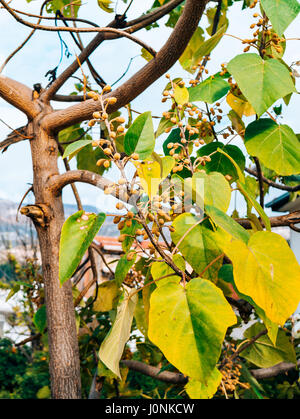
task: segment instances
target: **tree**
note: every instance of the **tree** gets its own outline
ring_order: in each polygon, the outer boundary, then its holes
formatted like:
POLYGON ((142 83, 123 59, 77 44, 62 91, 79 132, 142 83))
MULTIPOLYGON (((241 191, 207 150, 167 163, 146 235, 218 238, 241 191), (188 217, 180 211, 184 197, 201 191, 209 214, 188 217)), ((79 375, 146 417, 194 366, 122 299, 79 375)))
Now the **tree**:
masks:
MULTIPOLYGON (((38 234, 42 263, 49 342, 52 398, 81 398, 79 354, 71 280, 87 250, 94 275, 93 283, 97 282, 93 239, 105 220, 105 214, 84 213, 75 185, 76 181, 91 184, 118 198, 117 210, 127 209, 115 218, 124 252, 117 266, 113 281, 100 291, 111 300, 118 300, 116 316, 110 333, 101 345, 99 358, 115 375, 120 377, 119 363, 129 336, 133 317, 138 318, 137 307, 141 305, 146 326, 145 335, 184 376, 180 375, 181 382, 189 381, 185 390, 192 397, 212 397, 222 380, 223 388, 232 389, 232 384, 224 385, 228 377, 220 372, 232 367, 242 350, 253 361, 250 345, 274 344, 274 361, 296 361, 295 353, 282 327, 297 307, 300 291, 299 277, 300 267, 284 239, 270 231, 272 226, 294 226, 300 219, 299 212, 287 216, 268 218, 264 210, 264 197, 270 186, 296 193, 300 189, 290 177, 299 173, 300 149, 297 137, 289 126, 278 124, 282 106, 269 108, 282 97, 287 105, 295 90, 293 71, 282 59, 286 41, 283 34, 289 23, 297 17, 299 6, 297 2, 283 0, 274 8, 269 0, 262 0, 251 25, 255 32, 252 39, 241 40, 246 46, 244 53, 223 64, 220 72, 208 78, 206 67, 210 54, 225 34, 228 24, 226 13, 234 1, 185 0, 155 1, 152 9, 133 21, 127 21, 126 14, 118 15, 105 27, 77 18, 79 6, 47 1, 43 3, 37 23, 31 23, 24 12, 13 9, 4 0, 0 0, 3 7, 21 24, 36 30, 70 32, 81 51, 72 64, 57 76, 57 68, 50 73, 51 80, 46 89, 36 86, 32 90, 18 81, 0 75, 0 96, 26 114, 28 125, 16 130, 0 144, 2 150, 21 140, 30 139, 35 204, 22 207, 21 212, 33 220, 38 234), (114 90, 107 86, 91 62, 91 54, 101 43, 122 36, 142 46, 142 52, 149 63, 114 90), (167 74, 168 83, 163 93, 163 102, 171 102, 154 135, 151 112, 143 113, 132 122, 131 102, 178 61, 193 76, 188 89, 182 79, 173 79, 167 74), (243 320, 249 315, 249 306, 264 323, 262 328, 258 322, 249 332, 248 341, 234 353, 219 360, 226 331, 238 322, 231 305, 237 308, 243 320), (155 24, 167 14, 172 33, 158 53, 134 35, 138 30, 155 24), (247 201, 247 219, 227 215, 233 184, 247 201), (78 212, 65 221, 61 191, 71 183, 78 205, 78 212), (60 95, 58 91, 78 69, 84 77, 76 88, 83 94, 60 95), (245 168, 245 156, 239 147, 228 143, 238 136, 243 140, 255 168, 245 168), (100 123, 101 139, 90 138, 79 126, 86 120, 90 127, 100 123), (165 157, 154 152, 155 138, 164 133, 170 133, 163 146, 165 157), (121 171, 118 183, 109 180, 102 175, 113 164, 121 171), (44 7, 54 20, 66 26, 41 25, 44 7), (224 96, 231 110, 227 113, 232 125, 225 125, 220 102, 224 96), (85 62, 100 91, 91 89, 82 67, 85 62), (85 47, 78 35, 82 32, 96 32, 95 38, 85 47), (207 40, 199 22, 205 11, 209 22, 207 40), (125 133, 123 116, 116 112, 126 106, 130 116, 125 133), (60 110, 53 110, 52 101, 76 103, 60 110), (78 170, 70 170, 68 159, 77 154, 78 170), (67 172, 59 174, 57 160, 62 156, 67 172), (141 249, 140 236, 150 242, 148 250, 141 249), (256 115, 256 119, 246 126, 242 117, 256 115), (130 179, 126 168, 132 164, 136 174, 130 179), (127 283, 130 275, 135 278, 133 284, 127 283), (91 171, 91 159, 97 161, 91 171), (77 129, 78 137, 69 135, 77 129), (247 53, 251 47, 256 53, 247 53), (84 23, 88 27, 76 27, 84 23)), ((110 1, 98 1, 99 7, 112 12, 110 1)), ((132 369, 150 370, 138 364, 122 361, 132 369)), ((256 8, 258 2, 244 0, 243 8, 256 8)), ((135 4, 130 1, 127 10, 135 4)))

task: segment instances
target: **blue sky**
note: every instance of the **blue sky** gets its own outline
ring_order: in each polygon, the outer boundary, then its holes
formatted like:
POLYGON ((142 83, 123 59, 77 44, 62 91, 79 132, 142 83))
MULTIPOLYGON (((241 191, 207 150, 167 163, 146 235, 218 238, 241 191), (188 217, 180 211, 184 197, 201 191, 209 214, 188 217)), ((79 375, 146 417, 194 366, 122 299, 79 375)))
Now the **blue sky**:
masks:
MULTIPOLYGON (((47 71, 55 67, 58 63, 60 55, 60 46, 57 34, 41 31, 35 34, 30 42, 13 58, 4 70, 5 75, 20 81, 31 87, 35 83, 40 82, 44 86, 48 83, 44 76, 47 71)), ((22 142, 11 147, 4 154, 0 154, 0 197, 18 202, 28 187, 28 183, 32 182, 31 160, 28 142, 22 142)), ((91 60, 98 71, 107 83, 111 84, 124 72, 131 58, 140 54, 140 47, 126 39, 104 42, 92 56, 91 60)), ((4 59, 27 35, 31 29, 16 23, 12 17, 4 10, 0 8, 0 24, 2 35, 0 45, 0 62, 4 59)), ((140 112, 152 110, 153 115, 161 115, 163 111, 167 110, 167 106, 161 103, 161 93, 167 81, 163 76, 132 103, 132 107, 140 112)), ((225 35, 213 53, 212 58, 207 67, 211 75, 220 70, 220 63, 227 62, 236 55, 242 52, 244 47, 239 41, 225 35)), ((241 11, 241 2, 237 2, 231 9, 228 16, 230 23, 227 33, 246 38, 250 38, 253 31, 249 27, 253 21, 252 17, 253 11, 241 11)), ((78 185, 83 203, 95 205, 101 210, 114 211, 114 199, 108 197, 98 190, 87 185, 78 185)), ((112 15, 108 15, 100 10, 96 0, 90 0, 81 6, 80 17, 93 20, 103 27, 112 19, 112 15)), ((160 28, 149 31, 142 30, 136 34, 158 51, 169 35, 171 30, 163 25, 161 20, 160 28)), ((294 94, 288 110, 283 106, 283 122, 289 125, 296 133, 300 133, 300 120, 299 115, 300 99, 298 94, 294 94)), ((0 99, 0 118, 12 127, 16 128, 26 123, 24 115, 0 99)), ((299 41, 289 41, 287 47, 284 58, 288 64, 300 60, 299 41)), ((41 1, 33 1, 29 4, 24 0, 13 0, 12 7, 34 13, 38 13, 41 1)), ((134 6, 128 16, 130 18, 137 17, 151 6, 153 0, 136 0, 134 6)), ((66 32, 63 37, 73 55, 68 59, 64 59, 59 71, 72 62, 77 52, 69 36, 66 32)), ((299 36, 299 18, 289 26, 285 34, 287 38, 294 38, 299 36)), ((126 78, 132 75, 146 63, 143 58, 137 57, 133 61, 126 78)), ((188 81, 190 75, 183 71, 178 63, 169 71, 172 77, 182 77, 188 81)), ((64 201, 70 203, 75 202, 69 187, 64 192, 64 201)), ((69 93, 73 88, 73 81, 66 84, 59 93, 69 93)), ((0 122, 2 140, 11 131, 0 122)), ((118 173, 112 169, 106 176, 114 180, 118 179, 118 173)), ((82 35, 85 45, 94 35, 88 35, 82 35)), ((241 211, 241 216, 244 209, 243 200, 239 199, 238 206, 241 211)), ((118 13, 122 12, 124 5, 119 0, 118 13)), ((55 102, 52 104, 56 109, 65 105, 55 102)), ((280 191, 275 191, 267 201, 280 194, 280 191)), ((242 147, 242 141, 237 139, 236 144, 242 147)), ((206 17, 200 22, 206 27, 206 17)), ((161 144, 163 138, 158 141, 158 148, 161 144)), ((247 123, 253 120, 249 117, 247 123)))

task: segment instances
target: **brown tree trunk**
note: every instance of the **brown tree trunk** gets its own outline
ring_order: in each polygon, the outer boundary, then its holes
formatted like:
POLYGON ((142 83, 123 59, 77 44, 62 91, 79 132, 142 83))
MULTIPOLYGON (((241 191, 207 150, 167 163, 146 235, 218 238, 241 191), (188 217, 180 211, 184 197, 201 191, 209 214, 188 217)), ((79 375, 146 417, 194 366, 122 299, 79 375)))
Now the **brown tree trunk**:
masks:
POLYGON ((58 173, 57 158, 57 144, 54 138, 43 130, 40 125, 41 114, 31 122, 29 128, 34 137, 31 141, 31 148, 34 177, 33 186, 36 202, 34 208, 40 211, 42 218, 34 219, 38 235, 41 254, 47 314, 47 321, 49 344, 51 388, 52 398, 71 399, 81 398, 80 368, 78 344, 71 282, 69 281, 61 287, 59 281, 59 243, 61 230, 64 220, 64 213, 61 195, 56 197, 47 187, 47 181, 54 175, 58 173))

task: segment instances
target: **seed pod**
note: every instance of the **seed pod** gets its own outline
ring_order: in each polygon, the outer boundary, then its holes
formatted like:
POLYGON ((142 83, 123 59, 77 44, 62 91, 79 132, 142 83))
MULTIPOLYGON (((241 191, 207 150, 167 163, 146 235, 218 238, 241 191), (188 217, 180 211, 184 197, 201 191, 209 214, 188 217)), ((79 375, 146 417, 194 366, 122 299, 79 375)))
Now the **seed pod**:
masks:
POLYGON ((124 208, 124 204, 120 202, 119 201, 116 205, 116 208, 120 210, 124 208))
POLYGON ((126 234, 123 234, 119 236, 118 239, 119 242, 123 242, 126 238, 126 234))
POLYGON ((148 219, 151 221, 154 221, 154 218, 153 214, 149 213, 148 215, 148 219))
POLYGON ((106 85, 103 89, 103 93, 106 93, 111 91, 112 89, 110 85, 106 85))
POLYGON ((110 162, 107 160, 105 160, 103 164, 103 165, 105 168, 109 168, 110 166, 110 162))
POLYGON ((117 102, 117 98, 113 97, 111 97, 107 99, 107 103, 111 105, 116 103, 117 102))
POLYGON ((125 226, 125 221, 120 221, 118 225, 118 230, 122 230, 125 226))
POLYGON ((133 153, 131 156, 132 159, 134 160, 138 160, 139 159, 139 155, 137 153, 133 153))
POLYGON ((115 153, 113 156, 114 160, 120 160, 121 156, 119 153, 115 153))
POLYGON ((121 216, 115 216, 113 220, 114 225, 115 224, 118 224, 120 221, 121 220, 121 216))
POLYGON ((111 155, 112 154, 112 150, 110 148, 106 148, 105 150, 104 148, 104 154, 107 155, 111 155))
POLYGON ((99 167, 107 160, 103 159, 99 159, 96 163, 97 166, 99 167))

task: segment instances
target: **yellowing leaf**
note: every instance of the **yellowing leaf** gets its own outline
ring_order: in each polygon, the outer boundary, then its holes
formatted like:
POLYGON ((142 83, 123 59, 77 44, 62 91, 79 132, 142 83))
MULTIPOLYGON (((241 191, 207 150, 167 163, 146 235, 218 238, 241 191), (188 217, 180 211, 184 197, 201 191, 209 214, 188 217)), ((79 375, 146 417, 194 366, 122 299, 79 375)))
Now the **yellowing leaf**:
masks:
POLYGON ((108 13, 113 13, 114 11, 115 10, 111 7, 109 6, 113 3, 112 2, 111 0, 97 0, 99 7, 103 10, 108 13))
POLYGON ((155 196, 158 190, 161 180, 161 168, 160 164, 156 161, 150 160, 148 159, 142 162, 136 162, 134 163, 136 167, 138 175, 140 179, 141 185, 147 195, 148 195, 151 201, 154 195, 155 196))
POLYGON ((137 300, 137 294, 132 295, 137 290, 125 287, 123 298, 118 307, 116 318, 110 331, 102 343, 100 348, 99 355, 100 360, 115 374, 121 379, 121 376, 119 366, 119 362, 123 353, 125 345, 130 337, 131 326, 137 300))
POLYGON ((198 202, 204 201, 204 205, 210 205, 220 209, 224 212, 226 212, 229 206, 231 198, 231 189, 228 182, 222 174, 218 172, 210 172, 209 174, 200 172, 193 174, 192 182, 193 186, 193 190, 199 196, 196 196, 198 202))
POLYGON ((255 111, 249 102, 242 99, 234 95, 230 92, 229 92, 226 98, 226 100, 229 105, 237 114, 241 119, 243 115, 247 116, 255 115, 255 111))
POLYGON ((284 239, 280 236, 271 232, 264 231, 254 233, 250 238, 247 245, 238 239, 226 244, 223 250, 231 260, 233 264, 234 280, 239 291, 244 294, 248 295, 253 299, 256 304, 264 310, 266 316, 273 322, 279 325, 283 325, 288 317, 295 311, 299 303, 300 289, 300 267, 292 251, 284 239))
POLYGON ((145 60, 149 62, 150 61, 153 59, 153 55, 147 50, 144 48, 142 48, 141 51, 141 55, 145 60))
POLYGON ((93 305, 93 308, 95 311, 104 312, 112 310, 116 305, 120 292, 119 288, 115 280, 109 280, 111 281, 106 281, 100 284, 98 290, 98 295, 96 300, 93 305))
POLYGON ((182 87, 178 85, 176 85, 174 89, 174 98, 177 103, 178 104, 182 105, 188 102, 189 100, 189 92, 187 88, 186 87, 182 87))
POLYGON ((209 281, 199 278, 194 278, 185 287, 174 282, 170 282, 158 288, 152 293, 150 302, 149 325, 148 335, 150 340, 161 349, 168 361, 186 375, 207 385, 210 377, 215 368, 221 352, 221 347, 227 328, 236 323, 236 318, 230 306, 219 289, 209 281))
MULTIPOLYGON (((173 274, 174 272, 174 275, 161 279, 160 280, 156 282, 157 287, 159 287, 165 284, 170 281, 180 282, 181 278, 182 277, 179 277, 171 267, 161 260, 161 261, 154 262, 151 267, 151 274, 154 280, 156 280, 162 277, 173 274)), ((181 255, 177 254, 173 256, 173 261, 177 267, 178 267, 183 271, 185 271, 185 261, 181 255)))
POLYGON ((217 390, 221 382, 222 376, 219 370, 215 368, 209 378, 206 384, 202 383, 199 381, 194 379, 190 379, 185 387, 186 392, 191 399, 209 399, 213 397, 217 390))

